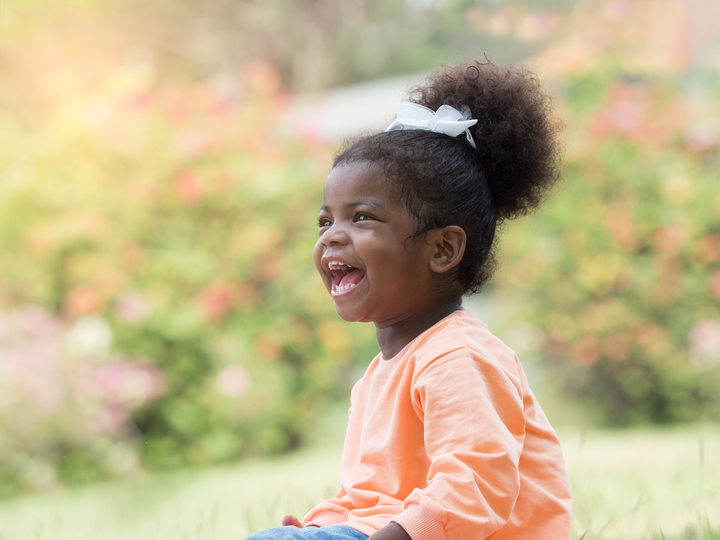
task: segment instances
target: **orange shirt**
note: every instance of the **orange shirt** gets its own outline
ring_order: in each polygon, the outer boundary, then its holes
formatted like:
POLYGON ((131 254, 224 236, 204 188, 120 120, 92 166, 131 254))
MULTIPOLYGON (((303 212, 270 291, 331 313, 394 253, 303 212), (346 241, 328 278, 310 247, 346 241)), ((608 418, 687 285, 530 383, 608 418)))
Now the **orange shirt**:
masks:
POLYGON ((304 517, 304 525, 343 524, 369 535, 393 521, 401 525, 413 540, 550 539, 570 539, 572 507, 567 474, 558 438, 530 390, 520 364, 514 352, 489 332, 485 324, 468 311, 456 311, 416 338, 395 357, 388 360, 376 357, 353 390, 342 460, 342 484, 336 498, 321 502, 304 517))

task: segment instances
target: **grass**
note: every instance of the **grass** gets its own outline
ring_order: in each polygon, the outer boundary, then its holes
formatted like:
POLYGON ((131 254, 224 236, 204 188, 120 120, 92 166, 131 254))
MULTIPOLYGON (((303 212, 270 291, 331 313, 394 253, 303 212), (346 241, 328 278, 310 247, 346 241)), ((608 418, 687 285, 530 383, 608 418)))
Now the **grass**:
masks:
POLYGON ((285 513, 301 514, 316 501, 334 493, 339 476, 339 447, 301 451, 289 457, 264 460, 249 460, 235 466, 152 476, 131 481, 114 482, 74 489, 59 493, 29 496, 0 501, 0 540, 125 540, 242 539, 251 531, 275 525, 285 513))
MULTIPOLYGON (((341 437, 335 428, 323 433, 327 440, 292 455, 276 459, 250 460, 234 466, 151 476, 130 481, 117 481, 54 493, 25 496, 0 501, 0 540, 220 540, 241 539, 254 530, 277 525, 285 513, 304 514, 317 500, 333 494, 338 485, 341 437)), ((720 426, 695 426, 668 430, 599 431, 567 428, 559 431, 570 473, 575 509, 573 538, 577 540, 720 539, 720 426)))
POLYGON ((720 427, 697 426, 668 430, 598 431, 568 430, 560 433, 571 480, 571 487, 574 499, 574 537, 584 539, 720 539, 720 427))

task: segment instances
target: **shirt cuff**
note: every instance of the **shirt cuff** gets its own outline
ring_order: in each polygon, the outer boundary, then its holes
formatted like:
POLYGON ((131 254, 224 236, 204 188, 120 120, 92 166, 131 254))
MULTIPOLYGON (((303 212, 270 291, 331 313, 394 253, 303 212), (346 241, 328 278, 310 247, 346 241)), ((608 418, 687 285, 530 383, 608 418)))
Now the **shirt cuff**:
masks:
POLYGON ((447 540, 442 523, 418 504, 411 503, 404 511, 391 520, 402 527, 412 540, 447 540))
POLYGON ((315 526, 322 527, 331 525, 340 524, 347 521, 347 516, 333 511, 322 511, 313 516, 311 521, 302 524, 305 526, 315 526))

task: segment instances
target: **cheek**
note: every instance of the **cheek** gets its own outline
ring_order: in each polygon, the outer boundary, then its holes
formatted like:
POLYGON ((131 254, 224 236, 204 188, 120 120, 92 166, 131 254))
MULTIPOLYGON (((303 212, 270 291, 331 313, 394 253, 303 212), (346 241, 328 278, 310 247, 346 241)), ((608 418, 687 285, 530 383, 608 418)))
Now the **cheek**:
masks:
POLYGON ((319 270, 320 267, 320 261, 321 253, 320 249, 319 240, 313 247, 312 254, 314 263, 319 270))
POLYGON ((325 276, 321 266, 322 248, 319 241, 315 245, 313 249, 313 259, 317 270, 324 279, 325 276))

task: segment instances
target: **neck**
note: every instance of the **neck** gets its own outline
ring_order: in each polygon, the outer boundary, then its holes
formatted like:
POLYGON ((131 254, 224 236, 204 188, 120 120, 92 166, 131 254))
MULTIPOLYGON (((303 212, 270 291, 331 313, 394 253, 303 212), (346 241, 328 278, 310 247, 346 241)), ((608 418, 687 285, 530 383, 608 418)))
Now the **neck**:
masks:
POLYGON ((410 342, 423 332, 455 311, 462 309, 462 297, 455 297, 422 314, 410 316, 387 326, 381 327, 376 324, 376 335, 383 357, 387 359, 394 357, 410 342))

